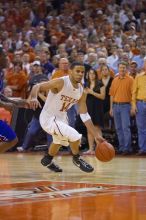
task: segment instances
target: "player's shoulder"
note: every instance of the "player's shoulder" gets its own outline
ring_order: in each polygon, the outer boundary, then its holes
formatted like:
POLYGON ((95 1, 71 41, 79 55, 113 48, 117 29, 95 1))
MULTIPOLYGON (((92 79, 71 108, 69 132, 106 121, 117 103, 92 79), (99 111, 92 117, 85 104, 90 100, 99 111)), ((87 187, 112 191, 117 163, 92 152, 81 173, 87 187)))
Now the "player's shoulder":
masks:
POLYGON ((55 83, 59 83, 64 82, 64 81, 63 77, 59 77, 59 78, 52 79, 48 82, 55 83))
POLYGON ((49 87, 52 89, 58 89, 56 90, 61 91, 62 87, 63 89, 64 84, 64 80, 61 76, 60 78, 53 79, 49 81, 50 85, 49 87))

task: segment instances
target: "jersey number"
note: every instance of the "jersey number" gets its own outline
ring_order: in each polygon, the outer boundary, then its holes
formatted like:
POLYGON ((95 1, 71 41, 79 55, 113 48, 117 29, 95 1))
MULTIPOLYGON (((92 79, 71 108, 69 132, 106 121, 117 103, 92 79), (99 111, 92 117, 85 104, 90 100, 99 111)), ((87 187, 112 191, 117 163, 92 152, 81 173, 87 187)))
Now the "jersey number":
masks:
POLYGON ((60 110, 62 112, 67 112, 67 111, 69 108, 71 103, 63 102, 63 104, 60 110))

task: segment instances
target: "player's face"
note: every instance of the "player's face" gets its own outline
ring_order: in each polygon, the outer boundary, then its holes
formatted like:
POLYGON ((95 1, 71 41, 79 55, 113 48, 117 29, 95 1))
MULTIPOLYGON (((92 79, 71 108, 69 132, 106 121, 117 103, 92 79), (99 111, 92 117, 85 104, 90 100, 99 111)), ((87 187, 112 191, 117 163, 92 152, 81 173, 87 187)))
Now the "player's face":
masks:
POLYGON ((79 83, 82 81, 84 74, 85 70, 84 66, 75 66, 72 70, 72 71, 71 75, 74 82, 79 83))

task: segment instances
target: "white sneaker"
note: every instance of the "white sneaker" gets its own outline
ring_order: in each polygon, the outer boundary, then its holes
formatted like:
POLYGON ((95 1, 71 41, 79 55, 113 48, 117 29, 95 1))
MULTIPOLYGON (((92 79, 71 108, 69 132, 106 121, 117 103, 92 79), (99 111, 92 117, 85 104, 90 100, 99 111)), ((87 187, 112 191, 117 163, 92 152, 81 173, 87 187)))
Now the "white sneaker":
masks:
POLYGON ((26 151, 22 148, 24 147, 17 147, 18 152, 23 152, 26 151))

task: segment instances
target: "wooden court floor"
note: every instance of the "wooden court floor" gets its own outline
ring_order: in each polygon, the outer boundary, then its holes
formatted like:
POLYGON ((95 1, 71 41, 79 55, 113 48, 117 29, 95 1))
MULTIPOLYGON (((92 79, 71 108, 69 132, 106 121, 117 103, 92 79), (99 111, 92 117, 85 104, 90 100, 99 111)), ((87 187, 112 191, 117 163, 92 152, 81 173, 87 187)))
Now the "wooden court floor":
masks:
POLYGON ((85 156, 86 160, 92 164, 95 168, 94 173, 88 174, 83 172, 73 165, 71 156, 60 156, 56 157, 56 161, 63 169, 63 174, 53 173, 39 163, 43 154, 35 153, 7 153, 0 155, 0 220, 146 220, 146 157, 116 157, 110 162, 103 163, 98 161, 94 156, 85 156))

